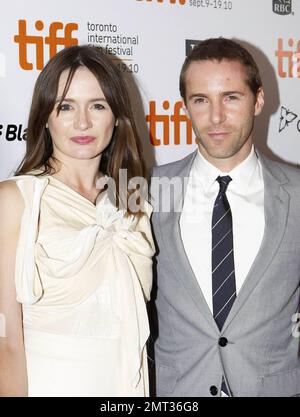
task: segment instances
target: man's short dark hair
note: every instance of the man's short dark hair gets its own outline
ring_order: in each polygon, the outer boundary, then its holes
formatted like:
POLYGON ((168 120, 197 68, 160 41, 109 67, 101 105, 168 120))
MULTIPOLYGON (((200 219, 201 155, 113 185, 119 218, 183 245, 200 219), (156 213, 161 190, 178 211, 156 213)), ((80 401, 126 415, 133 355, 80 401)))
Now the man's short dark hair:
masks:
POLYGON ((180 85, 179 85, 181 97, 186 101, 186 82, 185 78, 186 72, 192 62, 199 61, 206 61, 215 60, 219 62, 223 60, 240 62, 243 67, 245 68, 247 76, 247 83, 256 98, 258 90, 262 85, 262 83, 258 68, 251 54, 246 49, 236 42, 232 40, 220 37, 221 38, 212 38, 200 41, 186 58, 182 67, 180 75, 180 85))

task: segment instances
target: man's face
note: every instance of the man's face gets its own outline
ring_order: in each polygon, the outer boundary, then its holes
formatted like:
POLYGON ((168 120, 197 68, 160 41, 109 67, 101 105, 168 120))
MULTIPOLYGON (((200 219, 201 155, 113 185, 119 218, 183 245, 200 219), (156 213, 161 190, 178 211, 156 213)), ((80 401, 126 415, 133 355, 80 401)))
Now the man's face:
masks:
POLYGON ((262 90, 260 90, 255 98, 247 83, 247 74, 242 64, 236 61, 223 60, 219 62, 215 60, 192 62, 186 72, 185 78, 186 82, 186 112, 192 122, 194 131, 198 140, 199 149, 203 156, 212 164, 226 171, 232 169, 247 157, 251 149, 254 117, 260 113, 264 103, 262 90))

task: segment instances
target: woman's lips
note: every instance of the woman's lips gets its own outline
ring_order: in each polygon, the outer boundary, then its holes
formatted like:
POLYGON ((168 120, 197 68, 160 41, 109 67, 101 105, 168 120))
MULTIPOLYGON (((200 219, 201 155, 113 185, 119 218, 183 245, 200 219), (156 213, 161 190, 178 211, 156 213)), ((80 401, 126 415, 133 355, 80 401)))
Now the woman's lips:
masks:
POLYGON ((76 143, 81 144, 87 144, 95 140, 96 138, 97 137, 89 136, 74 136, 76 137, 71 137, 71 140, 76 143))

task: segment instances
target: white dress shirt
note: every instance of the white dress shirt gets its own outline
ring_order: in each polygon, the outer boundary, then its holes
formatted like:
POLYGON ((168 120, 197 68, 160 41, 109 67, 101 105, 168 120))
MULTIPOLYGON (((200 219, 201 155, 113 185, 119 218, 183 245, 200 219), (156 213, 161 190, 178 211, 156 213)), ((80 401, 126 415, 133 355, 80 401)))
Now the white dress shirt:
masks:
POLYGON ((219 190, 219 185, 215 178, 229 174, 232 179, 228 186, 226 193, 232 211, 234 256, 236 288, 237 297, 241 288, 257 254, 262 241, 264 230, 264 186, 261 165, 252 146, 250 154, 244 161, 228 173, 222 172, 207 161, 198 151, 191 169, 185 197, 183 210, 180 219, 181 236, 188 259, 210 310, 213 311, 212 296, 211 235, 212 209, 219 190))

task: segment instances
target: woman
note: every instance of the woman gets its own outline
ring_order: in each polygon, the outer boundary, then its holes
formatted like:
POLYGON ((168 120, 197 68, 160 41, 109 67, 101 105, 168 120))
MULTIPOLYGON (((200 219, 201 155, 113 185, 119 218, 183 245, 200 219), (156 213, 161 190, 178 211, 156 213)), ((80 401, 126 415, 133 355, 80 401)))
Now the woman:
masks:
MULTIPOLYGON (((119 191, 119 169, 127 169, 127 180, 144 174, 137 134, 129 99, 124 82, 116 66, 98 48, 87 46, 75 46, 63 50, 51 59, 39 76, 35 87, 29 119, 26 155, 15 177, 0 184, 0 312, 6 318, 6 338, 0 338, 0 396, 148 396, 146 344, 149 332, 145 301, 150 297, 153 247, 149 223, 150 208, 146 202, 142 202, 143 210, 136 214, 124 205, 124 192, 116 193, 115 204, 107 190, 98 188, 110 177, 119 191)), ((131 194, 125 189, 125 203, 131 194)))

